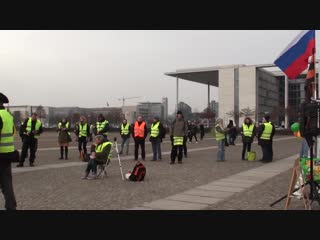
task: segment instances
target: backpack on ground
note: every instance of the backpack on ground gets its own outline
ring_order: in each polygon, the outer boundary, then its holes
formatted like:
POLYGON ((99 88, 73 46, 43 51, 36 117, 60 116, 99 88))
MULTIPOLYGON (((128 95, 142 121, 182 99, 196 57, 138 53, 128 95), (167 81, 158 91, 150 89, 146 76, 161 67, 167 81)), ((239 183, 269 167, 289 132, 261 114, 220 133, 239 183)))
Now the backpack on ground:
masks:
POLYGON ((133 170, 128 172, 131 174, 129 175, 128 173, 128 180, 133 181, 143 181, 146 174, 146 169, 144 165, 140 162, 137 162, 133 170))

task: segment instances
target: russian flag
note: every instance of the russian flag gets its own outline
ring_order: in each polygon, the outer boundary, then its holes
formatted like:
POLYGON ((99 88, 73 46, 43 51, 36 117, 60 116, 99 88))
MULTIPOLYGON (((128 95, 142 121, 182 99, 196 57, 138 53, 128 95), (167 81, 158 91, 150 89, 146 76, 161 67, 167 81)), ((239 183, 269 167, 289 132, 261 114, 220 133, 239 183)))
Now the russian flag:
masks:
POLYGON ((304 30, 291 42, 275 61, 274 64, 278 66, 288 77, 290 79, 294 79, 305 70, 308 66, 308 58, 315 53, 315 30, 304 30))

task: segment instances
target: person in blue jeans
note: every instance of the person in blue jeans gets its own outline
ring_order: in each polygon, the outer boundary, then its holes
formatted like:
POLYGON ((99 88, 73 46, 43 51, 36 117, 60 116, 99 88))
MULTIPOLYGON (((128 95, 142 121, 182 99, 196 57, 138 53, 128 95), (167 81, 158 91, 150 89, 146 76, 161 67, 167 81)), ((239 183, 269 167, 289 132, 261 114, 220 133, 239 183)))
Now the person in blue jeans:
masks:
POLYGON ((150 132, 150 141, 152 145, 153 157, 152 161, 160 160, 162 159, 161 150, 161 143, 162 137, 164 134, 164 128, 160 121, 159 122, 159 117, 154 117, 153 120, 153 124, 151 125, 150 132))
POLYGON ((219 118, 216 120, 215 131, 216 139, 218 146, 217 157, 217 161, 224 161, 225 159, 225 142, 226 134, 228 131, 228 130, 224 128, 223 121, 221 118, 219 118))

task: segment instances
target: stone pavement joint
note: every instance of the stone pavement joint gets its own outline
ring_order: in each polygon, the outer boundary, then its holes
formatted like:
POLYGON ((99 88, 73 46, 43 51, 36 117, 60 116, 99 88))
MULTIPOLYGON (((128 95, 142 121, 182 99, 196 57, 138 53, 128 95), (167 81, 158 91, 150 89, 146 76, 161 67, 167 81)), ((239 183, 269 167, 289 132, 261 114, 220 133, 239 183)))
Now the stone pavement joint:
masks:
POLYGON ((211 205, 215 204, 239 192, 241 192, 265 181, 291 168, 295 159, 299 156, 294 155, 293 156, 280 160, 274 163, 273 162, 263 166, 252 169, 221 179, 212 182, 208 184, 199 186, 184 192, 172 196, 147 203, 144 203, 142 207, 136 207, 139 208, 147 208, 169 210, 197 210, 204 209, 211 205), (278 167, 282 170, 269 170, 274 168, 272 167, 278 167))

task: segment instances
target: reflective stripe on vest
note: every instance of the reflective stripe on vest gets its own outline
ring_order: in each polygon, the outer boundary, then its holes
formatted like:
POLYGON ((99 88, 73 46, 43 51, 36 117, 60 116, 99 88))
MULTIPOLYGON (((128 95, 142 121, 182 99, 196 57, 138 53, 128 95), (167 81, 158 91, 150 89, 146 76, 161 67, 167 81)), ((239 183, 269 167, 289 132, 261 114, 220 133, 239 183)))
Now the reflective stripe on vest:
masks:
POLYGON ((1 109, 0 112, 0 116, 2 120, 3 124, 0 137, 0 153, 7 153, 14 152, 15 149, 14 144, 14 140, 13 133, 14 123, 12 115, 6 110, 5 109, 1 109))
MULTIPOLYGON (((97 132, 98 132, 104 129, 104 127, 109 123, 106 119, 104 122, 96 122, 96 126, 97 132)), ((108 132, 106 132, 104 133, 101 134, 108 135, 108 132)))
POLYGON ((129 133, 129 126, 131 126, 127 123, 124 127, 124 124, 121 125, 121 135, 128 135, 129 133))
MULTIPOLYGON (((32 119, 31 116, 28 120, 26 130, 29 133, 31 133, 32 129, 32 119)), ((39 131, 40 128, 42 124, 40 120, 38 118, 35 125, 35 130, 38 131, 39 131)), ((39 138, 39 137, 38 133, 37 136, 35 133, 34 138, 39 138)))
POLYGON ((173 144, 174 146, 183 145, 183 137, 173 137, 173 144))
POLYGON ((103 152, 104 148, 108 146, 109 145, 111 145, 111 147, 108 157, 109 160, 111 160, 112 156, 112 150, 113 152, 112 145, 114 145, 110 142, 105 142, 101 144, 96 146, 95 151, 96 153, 100 153, 103 152))
POLYGON ((216 139, 217 141, 225 139, 225 134, 223 133, 218 132, 216 129, 219 125, 217 124, 215 127, 215 131, 216 139))
POLYGON ((273 127, 271 123, 269 121, 268 123, 264 123, 265 128, 264 129, 264 130, 260 138, 260 139, 269 140, 271 139, 271 135, 273 127))
POLYGON ((150 136, 153 137, 158 137, 160 131, 159 130, 159 126, 160 122, 155 123, 157 124, 152 124, 151 127, 151 132, 150 136))
MULTIPOLYGON (((65 127, 65 128, 69 129, 69 122, 66 122, 65 127)), ((62 125, 61 121, 58 125, 58 128, 61 129, 62 127, 62 125)), ((66 132, 70 135, 71 135, 69 131, 66 132)))
POLYGON ((87 129, 88 125, 86 122, 83 126, 80 122, 79 127, 79 137, 87 137, 87 129))
POLYGON ((248 128, 248 125, 243 123, 242 128, 243 126, 243 132, 244 136, 251 137, 252 137, 254 126, 252 123, 248 128))
POLYGON ((145 136, 145 128, 144 130, 146 123, 144 122, 142 122, 139 127, 138 122, 139 121, 136 121, 134 127, 134 137, 139 137, 144 138, 145 136))

